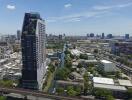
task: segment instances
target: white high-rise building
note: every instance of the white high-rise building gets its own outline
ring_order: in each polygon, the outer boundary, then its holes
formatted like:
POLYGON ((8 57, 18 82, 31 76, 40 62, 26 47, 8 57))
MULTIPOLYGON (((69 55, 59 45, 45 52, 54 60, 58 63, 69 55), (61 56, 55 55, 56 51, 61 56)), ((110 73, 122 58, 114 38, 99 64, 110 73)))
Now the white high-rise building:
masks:
POLYGON ((46 41, 45 24, 44 19, 43 21, 38 13, 26 13, 25 16, 23 26, 21 39, 22 51, 22 59, 23 63, 22 76, 22 86, 23 88, 32 89, 37 89, 41 90, 43 85, 43 78, 46 72, 46 44, 45 46, 46 41))

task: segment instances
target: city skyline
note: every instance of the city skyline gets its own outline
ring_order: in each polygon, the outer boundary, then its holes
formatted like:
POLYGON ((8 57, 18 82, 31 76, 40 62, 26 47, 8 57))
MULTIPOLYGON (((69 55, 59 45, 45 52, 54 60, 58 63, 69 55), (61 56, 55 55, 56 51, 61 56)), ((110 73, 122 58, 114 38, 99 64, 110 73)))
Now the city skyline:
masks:
POLYGON ((0 0, 0 5, 1 17, 0 22, 1 20, 0 27, 0 33, 5 34, 16 34, 16 32, 19 28, 21 30, 22 25, 25 11, 26 12, 37 12, 41 13, 42 19, 43 17, 46 21, 46 26, 47 34, 53 33, 57 34, 61 34, 65 33, 67 35, 85 35, 92 32, 98 34, 104 33, 107 34, 111 33, 115 35, 123 35, 128 33, 128 34, 132 35, 132 14, 128 12, 130 12, 132 8, 132 1, 130 0, 111 0, 107 1, 103 0, 100 1, 96 0, 83 1, 79 0, 61 0, 57 2, 49 0, 32 1, 30 0, 25 2, 24 0, 17 1, 15 0, 9 1, 11 0, 0 0))

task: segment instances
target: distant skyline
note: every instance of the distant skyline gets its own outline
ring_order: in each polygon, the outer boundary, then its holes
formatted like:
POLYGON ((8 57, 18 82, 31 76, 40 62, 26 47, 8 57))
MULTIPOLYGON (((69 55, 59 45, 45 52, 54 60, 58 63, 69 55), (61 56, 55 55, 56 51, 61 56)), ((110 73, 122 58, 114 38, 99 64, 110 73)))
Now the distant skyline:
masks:
POLYGON ((0 33, 5 34, 16 34, 17 30, 20 29, 21 31, 25 12, 38 12, 46 22, 46 33, 48 34, 53 33, 57 34, 61 34, 65 33, 67 35, 85 35, 88 33, 94 33, 99 34, 103 33, 107 34, 111 33, 114 35, 119 35, 130 34, 132 37, 132 12, 131 14, 132 8, 132 0, 0 0, 0 33))

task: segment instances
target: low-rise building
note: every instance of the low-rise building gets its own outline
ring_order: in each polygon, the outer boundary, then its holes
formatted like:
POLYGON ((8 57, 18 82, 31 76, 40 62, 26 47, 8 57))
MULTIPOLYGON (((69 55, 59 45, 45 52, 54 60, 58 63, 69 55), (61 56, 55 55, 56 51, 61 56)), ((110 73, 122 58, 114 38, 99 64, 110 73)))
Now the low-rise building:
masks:
POLYGON ((111 91, 114 97, 121 98, 127 97, 126 96, 127 88, 124 86, 119 85, 114 83, 114 80, 110 78, 109 78, 95 77, 93 77, 93 86, 94 90, 99 89, 105 89, 111 91))
POLYGON ((74 79, 74 80, 79 81, 83 81, 83 76, 76 72, 72 72, 71 75, 74 79))
POLYGON ((123 86, 112 85, 104 84, 100 84, 94 83, 94 88, 101 88, 110 90, 120 92, 120 91, 125 92, 128 90, 123 86))
POLYGON ((72 86, 77 87, 81 86, 79 87, 83 87, 83 83, 81 82, 68 81, 67 81, 60 80, 56 81, 56 87, 62 87, 66 88, 68 86, 72 86))
POLYGON ((99 70, 102 70, 106 72, 113 72, 117 71, 116 66, 113 62, 106 60, 101 60, 100 68, 102 68, 99 70))
POLYGON ((88 60, 95 60, 95 58, 94 54, 88 53, 86 53, 88 57, 88 60))
POLYGON ((79 62, 83 64, 92 64, 90 63, 94 64, 97 64, 99 62, 95 59, 91 60, 80 59, 79 62))
POLYGON ((118 79, 119 85, 128 87, 132 87, 132 82, 129 80, 124 80, 118 79))
POLYGON ((80 55, 82 52, 77 49, 72 49, 71 52, 72 55, 76 56, 80 56, 80 55))
POLYGON ((93 77, 93 83, 102 84, 109 84, 114 85, 114 80, 110 78, 97 77, 93 77))

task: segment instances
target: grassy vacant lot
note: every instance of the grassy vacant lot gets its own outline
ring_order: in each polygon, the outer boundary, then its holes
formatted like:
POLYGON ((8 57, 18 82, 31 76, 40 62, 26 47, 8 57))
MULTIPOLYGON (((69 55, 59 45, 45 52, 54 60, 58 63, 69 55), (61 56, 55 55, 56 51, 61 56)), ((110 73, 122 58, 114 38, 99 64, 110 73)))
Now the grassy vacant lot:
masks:
POLYGON ((47 78, 46 82, 47 80, 46 85, 47 86, 45 86, 43 91, 46 92, 47 92, 49 88, 54 77, 54 73, 48 72, 47 78))
POLYGON ((6 97, 2 96, 0 96, 0 100, 6 100, 6 97))
POLYGON ((0 80, 0 86, 7 87, 13 87, 13 83, 15 83, 11 80, 0 80))

